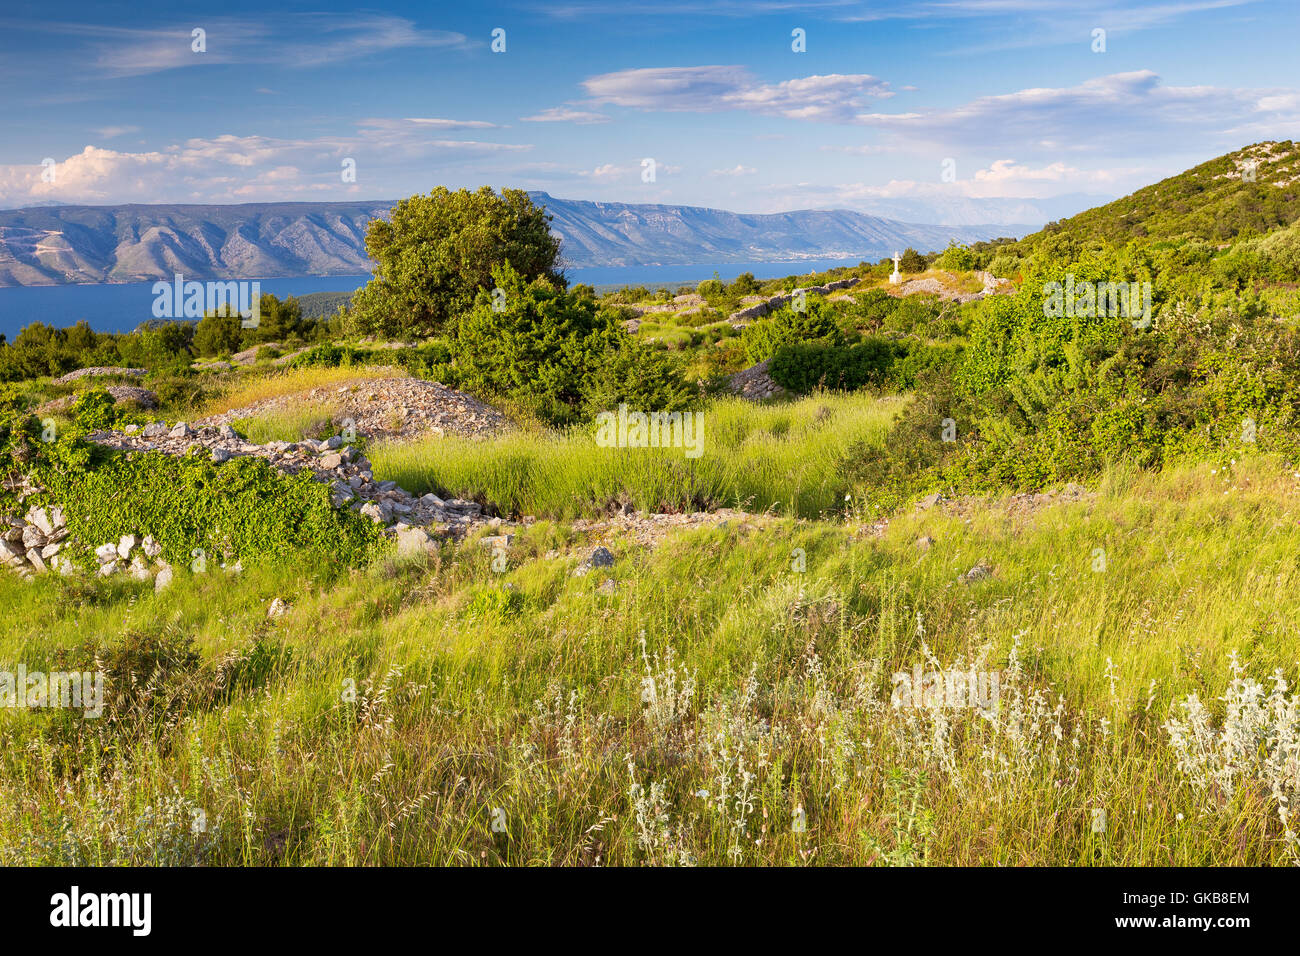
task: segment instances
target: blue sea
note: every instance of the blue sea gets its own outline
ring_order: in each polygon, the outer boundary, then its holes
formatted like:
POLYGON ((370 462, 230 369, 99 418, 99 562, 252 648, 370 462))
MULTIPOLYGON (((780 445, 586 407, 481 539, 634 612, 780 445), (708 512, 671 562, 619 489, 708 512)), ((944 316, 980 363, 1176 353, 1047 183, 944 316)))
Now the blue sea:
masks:
MULTIPOLYGON (((153 317, 153 282, 100 284, 0 288, 0 333, 12 340, 23 327, 37 320, 56 327, 67 327, 83 319, 99 332, 127 332, 153 317)), ((588 283, 601 291, 626 285, 644 285, 650 288, 697 283, 716 274, 726 282, 745 272, 752 272, 758 279, 800 275, 835 267, 857 265, 861 258, 751 263, 706 263, 690 266, 597 267, 565 270, 570 283, 588 283)), ((369 274, 353 276, 270 278, 260 279, 261 291, 282 298, 318 292, 353 291, 368 282, 369 274)))

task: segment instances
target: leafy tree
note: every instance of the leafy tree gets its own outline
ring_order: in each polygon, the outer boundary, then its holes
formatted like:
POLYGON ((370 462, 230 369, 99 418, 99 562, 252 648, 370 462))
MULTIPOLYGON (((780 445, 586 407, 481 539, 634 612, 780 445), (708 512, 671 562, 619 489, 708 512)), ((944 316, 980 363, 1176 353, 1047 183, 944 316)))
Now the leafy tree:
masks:
POLYGON ((261 295, 260 306, 259 323, 256 329, 247 330, 242 341, 248 345, 274 341, 283 342, 289 339, 300 338, 314 326, 313 320, 304 319, 298 300, 293 295, 282 301, 270 293, 261 295))
POLYGON ((957 271, 969 271, 975 269, 978 264, 978 256, 973 250, 966 246, 960 245, 951 241, 949 245, 939 256, 935 263, 942 268, 957 271))
POLYGON ((197 323, 194 336, 194 347, 199 355, 208 356, 235 352, 240 349, 244 332, 241 326, 241 319, 237 313, 218 314, 214 312, 207 315, 197 323))
POLYGON ((351 331, 389 335, 433 335, 445 330, 454 332, 458 317, 473 305, 478 291, 491 288, 493 269, 508 264, 525 282, 542 277, 561 290, 566 284, 558 268, 559 240, 549 232, 550 216, 521 190, 506 189, 499 195, 487 186, 473 192, 439 187, 426 196, 416 195, 396 204, 388 221, 372 220, 366 239, 367 253, 377 263, 373 279, 353 297, 351 331))
POLYGON ((912 247, 908 247, 903 253, 901 257, 899 266, 900 272, 914 273, 923 272, 927 267, 927 262, 925 257, 912 247))

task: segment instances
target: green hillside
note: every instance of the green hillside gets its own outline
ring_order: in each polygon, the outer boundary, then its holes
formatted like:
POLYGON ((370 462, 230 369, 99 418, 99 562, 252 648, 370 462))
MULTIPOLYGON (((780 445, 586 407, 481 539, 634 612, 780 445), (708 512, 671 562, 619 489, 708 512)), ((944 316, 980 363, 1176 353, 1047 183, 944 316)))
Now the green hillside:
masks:
POLYGON ((1105 205, 1090 209, 1070 218, 1048 224, 1040 233, 1023 240, 1030 244, 1044 235, 1063 234, 1082 239, 1101 239, 1120 242, 1133 238, 1163 238, 1194 237, 1210 241, 1226 241, 1243 234, 1266 232, 1300 219, 1300 146, 1289 141, 1263 141, 1214 159, 1105 205), (1255 163, 1255 182, 1249 182, 1249 163, 1255 163))

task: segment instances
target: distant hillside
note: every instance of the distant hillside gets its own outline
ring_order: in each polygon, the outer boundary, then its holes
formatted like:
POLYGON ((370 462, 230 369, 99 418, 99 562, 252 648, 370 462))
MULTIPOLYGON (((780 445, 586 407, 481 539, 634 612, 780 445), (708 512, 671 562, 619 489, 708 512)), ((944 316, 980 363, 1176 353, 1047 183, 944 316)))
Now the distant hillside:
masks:
POLYGON ((729 262, 766 262, 806 259, 851 258, 878 259, 910 246, 922 252, 941 250, 953 240, 966 244, 1029 231, 1008 225, 950 226, 912 224, 844 210, 804 210, 773 214, 742 214, 695 206, 614 203, 559 199, 540 191, 529 195, 553 215, 552 229, 563 238, 563 256, 567 267, 688 265, 729 262))
POLYGON ((232 205, 57 206, 0 211, 0 286, 142 281, 169 277, 179 272, 195 279, 359 274, 372 269, 363 245, 369 220, 386 214, 392 203, 385 200, 359 203, 267 203, 232 205))
MULTIPOLYGON (((0 287, 154 280, 180 273, 194 279, 354 275, 372 270, 363 244, 369 221, 387 215, 393 201, 353 203, 264 203, 237 205, 52 206, 0 211, 0 287)), ((976 226, 917 225, 848 211, 808 210, 766 215, 740 214, 702 207, 577 201, 531 193, 553 216, 552 230, 561 237, 564 265, 569 268, 608 266, 692 266, 706 263, 779 262, 834 258, 877 259, 910 246, 922 252, 943 249, 953 240, 965 243, 1028 231, 1004 225, 976 226)))
POLYGON ((1167 238, 1189 236, 1222 243, 1246 231, 1261 233, 1300 220, 1300 146, 1290 141, 1257 143, 1209 161, 1115 201, 1047 225, 1039 235, 1062 233, 1083 240, 1099 238, 1119 242, 1140 237, 1167 238), (1244 180, 1253 161, 1255 182, 1244 180))

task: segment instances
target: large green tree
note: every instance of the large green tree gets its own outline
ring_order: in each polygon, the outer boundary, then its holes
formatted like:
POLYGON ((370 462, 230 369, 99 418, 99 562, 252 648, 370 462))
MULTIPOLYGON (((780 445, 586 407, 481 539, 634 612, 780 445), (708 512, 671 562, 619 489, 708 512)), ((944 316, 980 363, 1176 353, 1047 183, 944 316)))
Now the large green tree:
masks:
POLYGON ((559 241, 549 230, 550 217, 521 190, 505 189, 499 195, 490 188, 452 191, 440 186, 429 194, 405 198, 393 208, 389 220, 373 220, 366 238, 367 251, 376 264, 373 278, 352 300, 351 331, 372 334, 407 336, 454 332, 458 317, 472 306, 479 289, 492 289, 492 268, 507 264, 526 281, 544 277, 562 289, 565 283, 558 267, 559 241))

